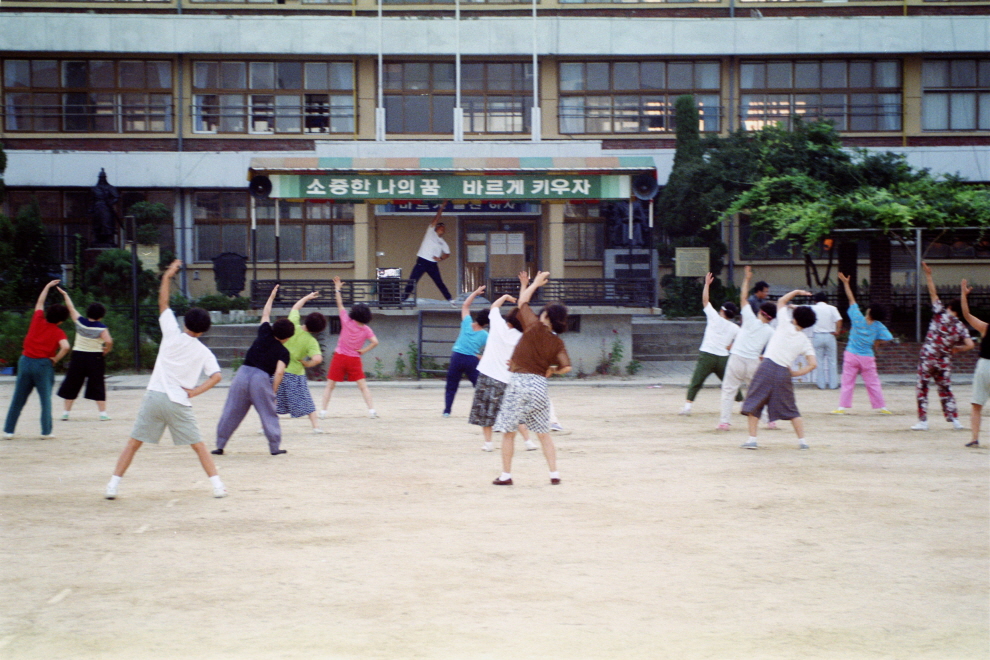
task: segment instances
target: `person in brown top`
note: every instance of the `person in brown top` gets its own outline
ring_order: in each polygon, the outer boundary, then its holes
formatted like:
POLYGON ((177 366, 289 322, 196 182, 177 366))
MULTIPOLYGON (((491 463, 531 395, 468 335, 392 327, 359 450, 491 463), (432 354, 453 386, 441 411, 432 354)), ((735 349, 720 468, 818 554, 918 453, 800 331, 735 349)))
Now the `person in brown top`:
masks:
POLYGON ((512 485, 511 466, 514 450, 515 429, 522 423, 538 435, 550 472, 551 484, 556 485, 561 482, 556 466, 556 453, 550 432, 547 378, 555 374, 565 374, 571 370, 571 364, 564 344, 558 335, 566 330, 567 308, 561 303, 550 303, 537 315, 530 309, 529 302, 536 290, 549 280, 549 272, 540 272, 519 297, 517 317, 522 324, 524 331, 509 361, 509 369, 512 373, 510 382, 494 425, 494 431, 503 433, 502 450, 503 473, 493 483, 497 485, 512 485))

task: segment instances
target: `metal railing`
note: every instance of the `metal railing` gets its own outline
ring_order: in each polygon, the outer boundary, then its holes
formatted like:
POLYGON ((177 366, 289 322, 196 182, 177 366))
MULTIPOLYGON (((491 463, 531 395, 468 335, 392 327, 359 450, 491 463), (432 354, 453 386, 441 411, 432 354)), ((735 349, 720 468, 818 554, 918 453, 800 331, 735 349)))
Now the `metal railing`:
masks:
MULTIPOLYGON (((416 308, 416 281, 402 278, 384 278, 368 280, 346 280, 342 282, 341 296, 345 306, 361 303, 378 308, 416 308), (408 298, 403 300, 405 288, 409 283, 413 283, 413 289, 408 298)), ((320 293, 319 301, 325 304, 335 305, 334 284, 332 280, 255 280, 251 282, 250 293, 252 308, 259 309, 264 306, 275 284, 280 284, 275 300, 275 305, 279 307, 290 307, 297 301, 315 290, 320 293)))
MULTIPOLYGON (((551 280, 537 291, 532 302, 539 303, 559 301, 569 305, 623 307, 652 307, 657 305, 657 281, 652 278, 611 279, 599 278, 561 278, 551 280)), ((486 295, 490 300, 494 300, 506 294, 517 296, 519 292, 519 280, 515 278, 492 278, 486 295)))

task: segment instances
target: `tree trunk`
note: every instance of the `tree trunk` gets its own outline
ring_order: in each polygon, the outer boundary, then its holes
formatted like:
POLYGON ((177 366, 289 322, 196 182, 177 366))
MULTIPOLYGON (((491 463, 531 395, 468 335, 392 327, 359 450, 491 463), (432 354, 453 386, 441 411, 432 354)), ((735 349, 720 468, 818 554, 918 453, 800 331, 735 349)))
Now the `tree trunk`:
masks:
POLYGON ((872 305, 882 305, 889 308, 892 301, 891 262, 891 244, 889 236, 882 234, 871 238, 870 244, 870 300, 863 302, 872 305))
MULTIPOLYGON (((838 243, 838 272, 850 277, 850 286, 854 295, 857 295, 858 284, 857 275, 858 245, 856 240, 845 240, 838 243)), ((849 303, 846 297, 844 288, 840 285, 838 288, 838 306, 840 310, 844 312, 848 307, 849 303)))

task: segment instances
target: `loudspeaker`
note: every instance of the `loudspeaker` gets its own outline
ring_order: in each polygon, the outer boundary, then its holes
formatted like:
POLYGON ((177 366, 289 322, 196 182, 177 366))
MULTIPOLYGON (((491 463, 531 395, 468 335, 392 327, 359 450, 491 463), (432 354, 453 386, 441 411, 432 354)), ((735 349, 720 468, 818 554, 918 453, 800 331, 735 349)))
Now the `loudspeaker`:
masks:
POLYGON ((249 184, 249 190, 252 195, 257 198, 264 199, 268 198, 272 190, 272 184, 270 178, 264 175, 257 175, 252 177, 249 184))
POLYGON ((633 192, 636 198, 644 201, 653 199, 659 190, 659 186, 655 175, 650 173, 644 173, 634 176, 631 183, 633 192))

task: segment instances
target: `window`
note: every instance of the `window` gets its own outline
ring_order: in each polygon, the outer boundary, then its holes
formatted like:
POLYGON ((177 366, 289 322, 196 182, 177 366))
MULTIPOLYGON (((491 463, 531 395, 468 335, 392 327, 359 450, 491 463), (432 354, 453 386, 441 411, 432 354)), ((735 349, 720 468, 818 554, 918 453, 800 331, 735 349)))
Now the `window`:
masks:
POLYGON ((5 130, 13 132, 145 133, 168 132, 173 131, 172 63, 168 61, 140 60, 31 60, 9 59, 4 61, 5 130))
POLYGON ((355 129, 354 62, 314 62, 282 61, 272 62, 200 61, 193 63, 193 128, 198 133, 304 134, 353 133, 355 129))
MULTIPOLYGON (((316 201, 294 202, 278 201, 279 229, 279 260, 283 262, 334 262, 353 261, 353 204, 316 201)), ((197 261, 209 261, 223 252, 233 252, 250 257, 252 238, 250 234, 249 196, 241 192, 197 192, 194 199, 195 251, 197 261)), ((257 200, 256 207, 258 261, 275 261, 275 224, 276 200, 257 200)))
POLYGON ((864 61, 854 60, 832 60, 828 61, 750 61, 740 63, 741 123, 748 130, 757 130, 769 124, 780 122, 789 128, 794 116, 812 120, 825 119, 833 122, 839 131, 901 131, 902 101, 900 63, 895 60, 864 61))
POLYGON ((605 241, 605 220, 601 216, 599 204, 578 204, 570 203, 565 206, 564 243, 565 260, 570 261, 602 260, 604 255, 605 241))
POLYGON ((699 108, 700 118, 699 128, 703 131, 718 131, 720 126, 720 66, 718 62, 644 61, 617 62, 561 62, 559 68, 559 130, 563 134, 638 133, 668 133, 674 131, 674 106, 677 96, 692 94, 699 108))
POLYGON ((990 130, 990 59, 955 59, 951 60, 924 60, 922 70, 922 129, 928 131, 965 130, 990 130))
MULTIPOLYGON (((455 65, 451 62, 404 62, 384 64, 384 100, 386 112, 386 130, 390 133, 443 134, 453 133, 453 112, 456 100, 455 65)), ((533 80, 531 63, 515 62, 463 62, 461 68, 461 100, 464 118, 464 132, 477 134, 529 132, 533 80)))

